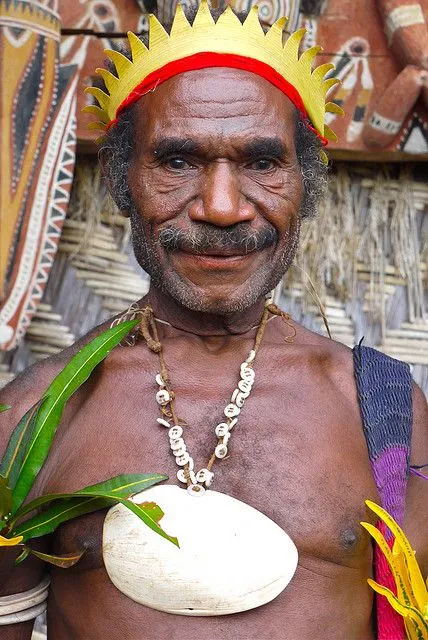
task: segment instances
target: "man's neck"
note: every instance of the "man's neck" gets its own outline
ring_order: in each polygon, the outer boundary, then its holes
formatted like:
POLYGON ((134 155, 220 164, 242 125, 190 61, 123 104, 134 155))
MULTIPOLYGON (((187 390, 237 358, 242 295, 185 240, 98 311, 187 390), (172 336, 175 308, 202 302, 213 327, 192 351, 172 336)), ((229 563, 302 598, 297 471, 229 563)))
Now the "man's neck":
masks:
POLYGON ((167 322, 177 329, 201 336, 224 336, 245 334, 259 324, 263 313, 265 298, 258 300, 256 304, 246 310, 226 315, 194 311, 183 306, 172 298, 155 287, 151 286, 148 295, 140 301, 140 307, 148 304, 152 306, 155 316, 159 319, 167 322))

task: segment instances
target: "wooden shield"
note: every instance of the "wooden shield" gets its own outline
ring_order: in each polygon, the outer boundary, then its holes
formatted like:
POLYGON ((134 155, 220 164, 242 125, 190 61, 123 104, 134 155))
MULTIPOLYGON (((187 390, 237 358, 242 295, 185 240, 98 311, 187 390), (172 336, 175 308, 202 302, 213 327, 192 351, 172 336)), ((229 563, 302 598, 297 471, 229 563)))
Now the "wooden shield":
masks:
POLYGON ((77 79, 77 66, 59 64, 60 20, 55 8, 55 0, 0 0, 0 259, 0 350, 11 350, 23 336, 41 299, 56 251, 69 199, 75 160, 75 90, 77 79))

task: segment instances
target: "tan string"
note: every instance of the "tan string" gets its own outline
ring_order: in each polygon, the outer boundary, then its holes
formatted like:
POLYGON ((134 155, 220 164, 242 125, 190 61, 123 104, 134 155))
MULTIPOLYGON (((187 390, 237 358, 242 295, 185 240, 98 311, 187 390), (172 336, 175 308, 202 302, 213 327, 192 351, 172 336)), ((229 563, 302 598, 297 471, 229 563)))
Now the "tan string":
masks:
POLYGON ((153 320, 153 309, 149 305, 141 310, 140 331, 146 342, 149 349, 156 353, 161 354, 162 350, 162 346, 159 340, 157 329, 153 320), (150 333, 150 329, 152 331, 153 337, 150 333))
POLYGON ((292 329, 293 333, 285 338, 285 343, 291 344, 296 336, 297 332, 295 327, 291 321, 291 316, 279 308, 276 304, 271 303, 266 306, 266 309, 273 315, 281 317, 286 325, 292 329))

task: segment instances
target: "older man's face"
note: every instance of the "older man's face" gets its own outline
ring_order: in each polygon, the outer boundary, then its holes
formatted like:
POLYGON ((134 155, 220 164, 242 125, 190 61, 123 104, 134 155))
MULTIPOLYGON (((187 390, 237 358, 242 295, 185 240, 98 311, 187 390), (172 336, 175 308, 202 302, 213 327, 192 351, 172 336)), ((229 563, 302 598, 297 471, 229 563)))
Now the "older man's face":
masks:
POLYGON ((229 313, 249 307, 276 285, 292 260, 298 239, 299 213, 302 197, 302 177, 295 151, 295 109, 287 97, 265 80, 249 72, 225 68, 215 68, 188 72, 173 78, 142 98, 135 106, 134 149, 129 176, 129 184, 134 205, 131 215, 134 249, 139 263, 151 274, 153 282, 186 307, 204 312, 229 313))

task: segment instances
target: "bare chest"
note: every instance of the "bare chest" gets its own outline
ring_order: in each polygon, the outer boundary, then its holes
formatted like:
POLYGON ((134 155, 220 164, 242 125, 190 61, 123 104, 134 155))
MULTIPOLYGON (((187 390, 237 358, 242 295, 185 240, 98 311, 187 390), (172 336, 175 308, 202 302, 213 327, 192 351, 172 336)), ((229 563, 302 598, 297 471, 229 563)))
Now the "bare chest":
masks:
MULTIPOLYGON (((279 376, 261 376, 234 429, 227 458, 215 463, 213 489, 240 499, 263 512, 285 530, 295 542, 302 556, 313 556, 340 565, 357 566, 369 552, 368 543, 358 522, 366 517, 364 503, 365 498, 377 499, 358 413, 344 398, 340 399, 329 385, 315 391, 310 380, 281 380, 279 376)), ((167 431, 155 421, 160 414, 155 400, 156 384, 148 375, 132 384, 115 384, 95 390, 54 447, 44 491, 67 491, 100 481, 117 474, 158 472, 168 475, 168 483, 179 484, 174 456, 170 453, 167 431)), ((186 443, 198 469, 206 466, 217 442, 214 432, 215 425, 223 420, 223 411, 235 383, 233 375, 189 378, 176 384, 177 407, 180 417, 186 421, 185 434, 186 443)), ((94 515, 63 526, 57 537, 61 551, 69 551, 83 545, 100 564, 101 537, 100 516, 94 515)))

